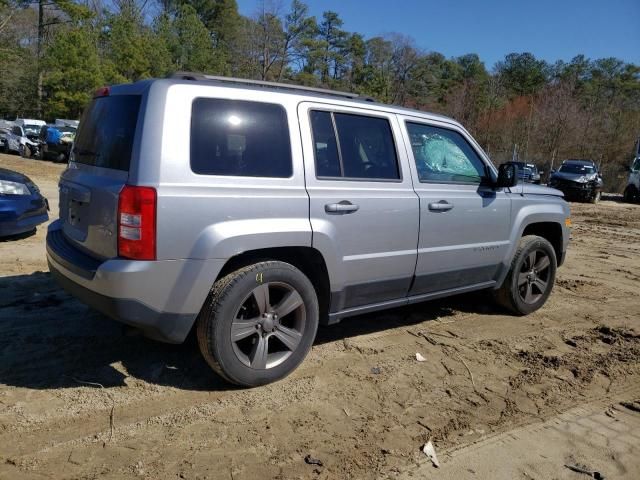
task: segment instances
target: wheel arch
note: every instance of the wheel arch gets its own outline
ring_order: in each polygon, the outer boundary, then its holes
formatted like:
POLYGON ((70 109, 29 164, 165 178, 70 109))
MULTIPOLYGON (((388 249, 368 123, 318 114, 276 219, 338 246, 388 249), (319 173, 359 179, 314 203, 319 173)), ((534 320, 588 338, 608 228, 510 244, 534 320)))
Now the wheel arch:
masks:
POLYGON ((327 321, 330 301, 330 280, 326 262, 320 251, 312 247, 300 246, 289 246, 287 247, 278 247, 250 250, 240 253, 228 259, 215 280, 217 281, 232 272, 249 265, 263 261, 274 260, 288 263, 299 269, 312 283, 317 293, 320 310, 320 319, 322 324, 327 321))
POLYGON ((546 239, 553 246, 558 264, 559 267, 563 261, 563 236, 562 225, 557 222, 535 222, 527 225, 524 229, 521 236, 522 237, 529 235, 535 235, 546 239))

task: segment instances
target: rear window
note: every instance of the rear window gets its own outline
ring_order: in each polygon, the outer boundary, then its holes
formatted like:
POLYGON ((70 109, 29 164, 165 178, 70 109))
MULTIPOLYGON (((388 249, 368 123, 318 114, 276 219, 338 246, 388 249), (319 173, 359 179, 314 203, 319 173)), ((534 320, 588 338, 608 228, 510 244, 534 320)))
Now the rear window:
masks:
POLYGON ((101 167, 128 171, 130 164, 135 131, 141 100, 140 95, 115 95, 95 98, 85 111, 80 122, 75 140, 74 151, 74 160, 79 163, 101 167))
POLYGON ((190 162, 192 171, 198 174, 212 175, 285 178, 292 176, 292 164, 290 143, 286 112, 280 105, 256 102, 206 98, 199 98, 193 101, 192 112, 190 150, 190 162))

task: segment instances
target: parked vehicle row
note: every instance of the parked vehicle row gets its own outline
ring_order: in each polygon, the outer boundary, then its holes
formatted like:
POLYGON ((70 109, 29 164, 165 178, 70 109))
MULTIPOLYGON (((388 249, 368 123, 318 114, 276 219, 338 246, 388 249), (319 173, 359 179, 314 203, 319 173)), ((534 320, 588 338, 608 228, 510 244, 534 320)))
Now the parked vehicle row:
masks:
POLYGON ((78 121, 68 120, 56 120, 56 124, 46 124, 43 120, 27 119, 18 119, 13 122, 4 122, 0 127, 0 149, 8 153, 16 153, 26 158, 36 158, 47 159, 64 163, 68 160, 77 129, 78 121))
POLYGON ((354 94, 263 82, 183 74, 170 79, 148 80, 99 90, 83 115, 68 168, 60 175, 60 218, 50 225, 47 237, 47 258, 53 277, 69 292, 110 317, 136 327, 154 338, 179 344, 195 327, 201 352, 211 368, 233 383, 250 386, 272 382, 294 371, 311 348, 319 322, 335 323, 349 316, 485 288, 504 306, 519 316, 540 309, 552 290, 557 267, 563 263, 570 234, 569 207, 558 190, 519 182, 516 165, 506 164, 497 169, 461 124, 444 116, 375 103, 354 94))

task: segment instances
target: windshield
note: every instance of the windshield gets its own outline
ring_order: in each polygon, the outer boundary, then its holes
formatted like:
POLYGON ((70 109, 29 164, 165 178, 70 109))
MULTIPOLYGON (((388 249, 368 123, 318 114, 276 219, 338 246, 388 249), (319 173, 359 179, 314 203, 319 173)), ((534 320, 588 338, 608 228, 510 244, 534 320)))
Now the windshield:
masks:
POLYGON ((589 165, 573 164, 565 164, 561 166, 559 171, 564 173, 583 174, 590 174, 595 173, 594 167, 589 165))
POLYGON ((25 124, 23 128, 25 132, 26 135, 38 135, 40 130, 41 126, 37 125, 27 124, 25 124))

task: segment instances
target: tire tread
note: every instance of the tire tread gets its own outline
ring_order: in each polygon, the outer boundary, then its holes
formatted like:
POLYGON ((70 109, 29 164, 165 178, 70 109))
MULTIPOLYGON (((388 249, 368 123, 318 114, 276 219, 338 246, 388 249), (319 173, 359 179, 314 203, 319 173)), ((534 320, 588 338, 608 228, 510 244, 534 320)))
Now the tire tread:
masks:
POLYGON ((511 289, 512 280, 516 268, 515 268, 521 256, 523 251, 527 250, 532 244, 541 240, 547 241, 544 238, 536 235, 526 235, 521 238, 517 249, 512 259, 508 273, 501 287, 495 292, 494 297, 497 303, 513 313, 522 316, 526 314, 520 311, 516 306, 511 289))
POLYGON ((212 331, 214 327, 213 323, 217 317, 219 311, 226 300, 233 290, 234 286, 248 275, 257 273, 267 268, 288 268, 293 271, 297 271, 296 267, 284 262, 271 260, 269 261, 264 261, 249 265, 232 272, 215 282, 197 319, 196 332, 199 348, 207 364, 220 376, 227 381, 237 385, 245 385, 242 382, 229 376, 224 370, 214 348, 212 331))

